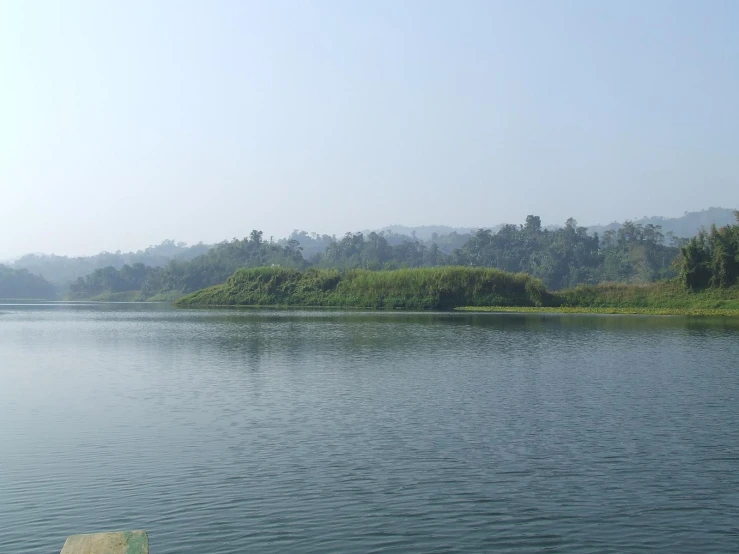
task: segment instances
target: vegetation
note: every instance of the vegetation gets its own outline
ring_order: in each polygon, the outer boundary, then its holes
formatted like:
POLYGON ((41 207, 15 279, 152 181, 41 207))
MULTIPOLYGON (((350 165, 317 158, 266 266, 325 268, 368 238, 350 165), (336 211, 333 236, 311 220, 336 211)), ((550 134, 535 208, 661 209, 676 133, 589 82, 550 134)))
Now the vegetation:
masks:
POLYGON ((678 280, 674 280, 644 285, 606 284, 594 286, 581 286, 556 293, 557 301, 561 306, 570 307, 607 308, 632 308, 686 311, 695 310, 739 310, 739 287, 727 288, 713 288, 696 292, 685 288, 678 280))
POLYGON ((673 263, 679 254, 678 241, 671 239, 669 246, 659 226, 649 225, 645 227, 627 222, 618 231, 607 231, 602 240, 596 235, 589 235, 586 228, 569 219, 563 228, 553 230, 543 229, 539 217, 530 215, 523 226, 504 225, 495 233, 488 229, 480 229, 473 235, 466 235, 464 242, 450 253, 446 253, 439 244, 443 242, 438 237, 429 245, 416 241, 405 240, 392 243, 387 236, 373 232, 365 237, 362 233, 349 233, 340 240, 330 243, 323 254, 313 256, 311 264, 318 267, 381 269, 395 269, 405 267, 429 267, 451 265, 478 267, 492 267, 511 272, 524 272, 542 280, 548 288, 557 289, 584 283, 591 284, 610 281, 644 283, 675 276, 678 272, 673 263))
MULTIPOLYGON (((309 237, 312 242, 328 243, 323 253, 314 253, 307 262, 297 237, 281 243, 265 242, 260 231, 254 231, 246 238, 218 244, 206 253, 189 260, 173 260, 161 268, 145 268, 138 264, 117 269, 111 266, 97 270, 84 279, 78 279, 70 288, 67 298, 97 298, 101 295, 137 290, 139 299, 173 298, 223 282, 239 268, 253 268, 273 265, 299 269, 304 268, 390 270, 409 268, 456 266, 496 268, 513 273, 527 273, 540 280, 551 289, 610 281, 644 283, 678 274, 673 262, 679 254, 677 246, 664 244, 665 238, 658 227, 626 223, 619 231, 607 231, 602 241, 570 218, 562 229, 544 230, 538 216, 529 216, 524 226, 504 225, 496 233, 483 229, 465 237, 461 247, 446 254, 436 241, 429 245, 398 235, 348 233, 340 240, 329 239, 326 235, 309 237), (133 272, 141 278, 132 279, 133 272)), ((461 243, 461 236, 453 233, 442 240, 434 234, 431 238, 447 246, 461 243)), ((292 234, 304 240, 308 235, 292 234)))
MULTIPOLYGON (((732 224, 734 220, 733 210, 722 208, 713 207, 701 211, 687 212, 682 216, 676 218, 654 217, 646 217, 633 221, 634 224, 639 224, 645 227, 649 225, 660 226, 666 237, 690 238, 695 235, 703 228, 707 229, 714 225, 718 227, 732 224)), ((589 226, 589 232, 598 233, 601 237, 608 230, 616 231, 624 224, 615 222, 604 226, 589 226)))
POLYGON ((205 287, 223 283, 239 268, 249 268, 275 265, 286 268, 304 268, 307 264, 303 258, 299 245, 295 242, 291 242, 285 246, 263 241, 263 232, 254 230, 249 237, 219 244, 212 248, 205 254, 188 261, 174 260, 165 267, 154 271, 142 286, 142 295, 147 298, 159 295, 180 295, 198 290, 205 287))
POLYGON ((118 268, 110 266, 95 270, 84 278, 79 278, 70 285, 66 299, 89 299, 100 300, 111 298, 111 294, 126 293, 125 297, 134 299, 161 300, 172 300, 190 292, 212 285, 222 283, 240 267, 256 267, 273 264, 285 267, 302 267, 306 265, 299 247, 294 241, 284 246, 263 242, 261 231, 253 231, 247 238, 219 244, 209 249, 206 253, 189 260, 173 259, 165 267, 151 267, 139 263, 118 268))
MULTIPOLYGON (((731 287, 739 283, 739 225, 729 225, 719 228, 712 226, 709 232, 702 230, 682 248, 682 255, 683 261, 680 273, 680 279, 686 288, 692 290, 700 290, 709 287, 731 287)), ((737 223, 739 223, 739 212, 735 212, 737 223)))
MULTIPOLYGON (((601 236, 593 234, 570 218, 562 228, 544 229, 538 216, 529 215, 523 225, 502 225, 495 230, 479 229, 473 233, 438 235, 435 228, 423 229, 424 239, 399 233, 403 228, 392 228, 379 233, 348 233, 341 238, 295 231, 289 238, 276 242, 264 240, 262 232, 255 230, 248 237, 218 244, 209 249, 203 245, 189 248, 169 240, 136 255, 151 262, 120 263, 137 256, 103 253, 93 259, 58 258, 54 263, 69 262, 75 269, 62 272, 65 278, 80 270, 80 263, 112 263, 91 270, 69 283, 66 293, 68 299, 98 299, 121 298, 171 300, 198 290, 223 283, 238 269, 274 266, 298 269, 335 269, 346 275, 352 270, 392 270, 454 266, 493 268, 512 273, 526 273, 539 280, 550 290, 572 289, 579 286, 609 283, 645 284, 671 279, 679 275, 682 282, 693 291, 712 286, 730 286, 737 280, 737 232, 734 225, 702 233, 690 241, 663 233, 660 224, 626 222, 613 229, 606 229, 601 236)), ((54 258, 28 258, 40 263, 45 260, 50 263, 54 258)))
POLYGON ((687 290, 677 279, 649 284, 616 284, 584 285, 554 293, 548 292, 541 281, 524 274, 515 274, 487 268, 445 267, 387 271, 319 269, 311 268, 305 271, 279 268, 240 269, 224 284, 202 290, 180 299, 175 304, 180 307, 228 306, 316 306, 418 309, 485 309, 497 311, 547 311, 589 313, 613 313, 739 315, 739 285, 732 288, 713 288, 697 292, 687 290))
POLYGON ((141 290, 147 278, 149 278, 155 270, 138 262, 132 266, 124 265, 119 271, 111 266, 96 270, 84 278, 78 278, 76 282, 71 284, 67 298, 71 300, 80 299, 109 300, 107 301, 135 300, 141 296, 141 290))
POLYGON ((455 308, 459 311, 480 312, 542 313, 598 314, 605 315, 672 315, 695 316, 718 316, 723 317, 730 316, 734 317, 739 316, 739 309, 717 308, 719 309, 699 308, 654 308, 632 307, 581 307, 571 306, 549 307, 539 307, 533 308, 527 307, 491 306, 489 307, 467 307, 455 308))
POLYGON ((56 298, 56 294, 53 286, 42 277, 33 274, 24 269, 17 270, 4 265, 0 265, 0 298, 5 299, 31 299, 52 300, 56 298))
POLYGON ((343 273, 335 269, 310 269, 303 271, 295 269, 273 268, 241 269, 228 279, 225 284, 208 288, 182 298, 175 303, 181 307, 250 305, 255 306, 320 306, 425 309, 450 309, 458 306, 479 305, 541 306, 550 301, 550 296, 540 281, 523 274, 513 274, 493 269, 481 268, 445 267, 386 271, 350 270, 343 273))
POLYGON ((110 267, 118 270, 127 265, 141 264, 152 267, 164 266, 174 259, 181 260, 189 260, 208 251, 211 246, 200 243, 189 247, 184 243, 166 240, 160 244, 135 252, 123 253, 119 251, 114 253, 104 252, 93 256, 81 257, 29 254, 15 261, 11 266, 16 269, 26 269, 30 272, 39 275, 44 275, 55 287, 59 296, 65 293, 70 285, 76 282, 80 277, 84 277, 98 269, 110 267))
MULTIPOLYGON (((177 303, 181 306, 223 305, 324 306, 423 309, 450 309, 464 306, 540 308, 617 313, 728 313, 739 308, 739 224, 714 227, 687 241, 666 240, 659 226, 626 223, 617 230, 606 230, 602 239, 569 219, 561 229, 543 229, 539 217, 529 216, 523 226, 505 225, 496 232, 480 229, 451 253, 444 253, 435 242, 430 246, 395 235, 349 233, 340 240, 331 240, 323 253, 316 253, 307 262, 297 238, 281 243, 265 242, 261 232, 255 230, 246 238, 222 243, 189 260, 171 260, 164 268, 138 264, 99 268, 70 285, 67 298, 106 300, 171 300, 194 292, 177 303)), ((5 297, 54 298, 53 287, 41 278, 26 271, 3 268, 5 297)), ((327 237, 314 236, 311 241, 327 241, 327 237)))
POLYGON ((679 252, 678 247, 664 244, 665 238, 659 227, 652 226, 644 227, 627 222, 620 230, 606 232, 602 240, 596 235, 589 235, 586 228, 578 226, 574 219, 569 219, 563 228, 555 230, 542 229, 539 216, 528 216, 524 226, 505 225, 494 236, 490 231, 480 230, 457 254, 460 262, 470 265, 494 266, 508 271, 525 272, 541 279, 550 289, 559 289, 580 284, 593 284, 612 281, 635 283, 644 283, 674 276, 676 271, 672 264, 679 252))
MULTIPOLYGON (((581 285, 570 289, 566 289, 553 294, 550 306, 536 311, 549 311, 571 313, 645 314, 660 315, 706 315, 739 316, 739 284, 729 287, 709 287, 697 291, 686 288, 679 278, 666 281, 647 284, 624 284, 610 283, 595 285, 581 285)), ((502 306, 489 306, 486 310, 497 311, 527 311, 527 308, 514 308, 502 306)))

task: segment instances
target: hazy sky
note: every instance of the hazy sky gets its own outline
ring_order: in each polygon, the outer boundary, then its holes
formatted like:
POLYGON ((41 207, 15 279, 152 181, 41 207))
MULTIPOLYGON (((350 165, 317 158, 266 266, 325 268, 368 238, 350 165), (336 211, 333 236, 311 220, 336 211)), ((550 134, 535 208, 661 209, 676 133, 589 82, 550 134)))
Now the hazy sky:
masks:
POLYGON ((473 226, 522 221, 528 213, 540 214, 545 224, 562 222, 571 215, 585 225, 647 215, 677 216, 688 210, 739 204, 739 1, 612 1, 344 1, 70 1, 1 0, 0 15, 0 259, 32 251, 78 254, 142 248, 165 239, 212 242, 247 235, 254 227, 278 238, 297 228, 333 234, 396 223, 473 226))

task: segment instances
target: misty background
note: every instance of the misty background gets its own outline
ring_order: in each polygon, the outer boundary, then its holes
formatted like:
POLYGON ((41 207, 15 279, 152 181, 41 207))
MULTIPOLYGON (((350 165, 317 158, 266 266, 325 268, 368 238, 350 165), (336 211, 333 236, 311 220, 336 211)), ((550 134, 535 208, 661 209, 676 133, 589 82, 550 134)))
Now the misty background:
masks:
POLYGON ((737 2, 720 2, 404 2, 39 2, 5 2, 0 5, 0 186, 2 194, 0 261, 35 252, 80 255, 141 249, 166 239, 211 244, 262 229, 266 237, 287 237, 295 228, 331 234, 396 225, 440 225, 469 228, 523 221, 527 214, 539 214, 545 225, 562 224, 571 215, 586 226, 655 215, 673 217, 712 206, 735 208, 739 161, 735 146, 739 142, 737 2))

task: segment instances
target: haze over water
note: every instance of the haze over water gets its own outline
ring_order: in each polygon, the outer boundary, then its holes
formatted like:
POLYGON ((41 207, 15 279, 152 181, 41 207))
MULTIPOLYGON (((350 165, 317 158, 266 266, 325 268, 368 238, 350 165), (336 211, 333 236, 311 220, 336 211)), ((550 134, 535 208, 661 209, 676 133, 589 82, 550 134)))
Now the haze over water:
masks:
POLYGON ((120 528, 147 528, 153 553, 445 551, 692 552, 739 550, 739 372, 739 330, 732 320, 660 317, 574 316, 307 311, 176 311, 162 305, 2 305, 0 313, 0 552, 56 553, 70 533, 120 528))

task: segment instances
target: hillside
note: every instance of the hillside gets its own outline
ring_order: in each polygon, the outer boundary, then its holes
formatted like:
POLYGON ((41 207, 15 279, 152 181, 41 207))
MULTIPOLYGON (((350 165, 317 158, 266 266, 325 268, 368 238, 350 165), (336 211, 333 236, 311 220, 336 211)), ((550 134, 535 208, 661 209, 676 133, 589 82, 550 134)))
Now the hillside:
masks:
POLYGON ((28 254, 14 261, 11 265, 14 269, 25 269, 32 273, 44 276, 55 288, 59 295, 64 294, 71 283, 90 274, 99 269, 110 267, 117 270, 129 265, 141 264, 151 267, 163 267, 173 260, 189 260, 208 251, 211 247, 202 243, 191 246, 170 240, 166 240, 158 245, 134 252, 104 252, 91 256, 70 257, 51 254, 28 254))
POLYGON ((24 269, 17 270, 4 265, 0 265, 0 299, 21 299, 52 300, 56 298, 56 294, 52 285, 42 277, 33 274, 24 269))
POLYGON ((189 260, 173 260, 163 268, 154 268, 140 264, 126 265, 119 269, 111 266, 97 270, 71 284, 66 296, 71 299, 95 299, 121 293, 140 299, 170 299, 213 285, 221 284, 238 269, 273 266, 299 268, 390 270, 427 267, 456 266, 494 268, 512 273, 526 273, 542 281, 550 290, 609 281, 643 283, 676 276, 676 269, 673 263, 680 251, 676 246, 664 244, 664 237, 657 228, 646 228, 630 224, 617 232, 607 231, 601 241, 571 219, 555 231, 542 228, 540 218, 530 215, 524 225, 505 225, 497 231, 479 230, 472 235, 446 235, 453 252, 447 253, 436 243, 428 244, 397 236, 374 233, 348 233, 339 240, 329 237, 308 236, 312 241, 326 241, 325 251, 317 251, 306 259, 304 249, 296 237, 283 244, 263 241, 261 232, 255 230, 246 238, 216 245, 205 254, 189 260))
MULTIPOLYGON (((169 299, 223 282, 239 268, 269 266, 304 268, 385 270, 407 268, 451 266, 487 267, 515 273, 523 272, 543 281, 550 290, 607 282, 646 283, 675 277, 680 260, 680 248, 689 241, 667 233, 659 223, 626 222, 602 228, 598 238, 587 228, 568 218, 562 227, 546 228, 538 216, 529 215, 523 225, 508 224, 492 229, 479 229, 469 234, 450 233, 440 236, 437 231, 449 230, 440 226, 417 228, 395 226, 378 233, 348 233, 340 237, 295 231, 286 239, 265 241, 262 232, 255 230, 245 239, 219 243, 211 247, 201 244, 191 247, 169 241, 136 253, 106 253, 84 258, 30 255, 15 262, 14 266, 42 276, 55 285, 57 294, 72 299, 95 299, 125 293, 125 297, 144 299, 169 299), (394 232, 399 231, 414 233, 417 229, 431 234, 429 240, 394 232)), ((683 227, 725 221, 729 210, 711 209, 678 218, 683 227)), ((643 221, 660 221, 679 230, 674 220, 654 218, 643 221)))
MULTIPOLYGON (((686 212, 683 216, 675 218, 667 218, 659 216, 646 217, 632 221, 633 224, 661 226, 663 235, 671 234, 680 238, 689 238, 695 235, 703 228, 708 229, 713 225, 719 227, 735 223, 734 209, 712 207, 704 210, 693 212, 686 212)), ((602 236, 604 232, 610 230, 617 231, 623 227, 623 222, 613 222, 606 225, 592 225, 587 228, 590 234, 597 233, 602 236)))

